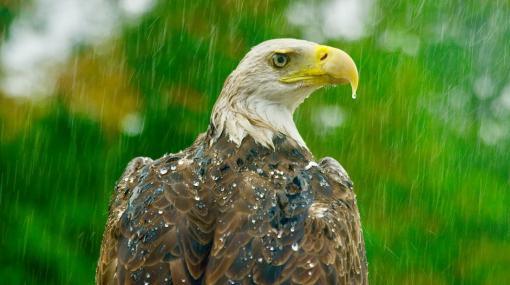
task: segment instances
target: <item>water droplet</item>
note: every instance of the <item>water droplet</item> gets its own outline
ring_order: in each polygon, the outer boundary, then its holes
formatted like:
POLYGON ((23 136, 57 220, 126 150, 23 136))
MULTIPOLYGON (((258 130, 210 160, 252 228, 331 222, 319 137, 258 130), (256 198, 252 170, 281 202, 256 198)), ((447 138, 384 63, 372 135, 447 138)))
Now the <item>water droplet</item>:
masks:
POLYGON ((292 247, 293 252, 294 251, 298 251, 299 247, 300 246, 296 243, 298 242, 294 242, 291 247, 292 247))
POLYGON ((197 201, 201 200, 199 199, 201 198, 197 195, 193 197, 195 198, 194 199, 197 201))
POLYGON ((164 225, 165 228, 168 228, 169 226, 166 222, 164 225))
POLYGON ((177 170, 176 169, 176 165, 173 165, 169 168, 173 171, 177 170))
POLYGON ((318 167, 318 164, 317 163, 313 161, 308 161, 310 162, 306 165, 308 166, 305 166, 305 170, 309 170, 310 169, 313 167, 318 167))
POLYGON ((290 231, 293 232, 295 231, 295 227, 293 226, 291 226, 290 231))
POLYGON ((161 168, 159 171, 161 175, 163 175, 167 173, 168 171, 168 169, 166 168, 161 168))
POLYGON ((148 273, 146 275, 147 280, 148 279, 152 276, 148 273))
POLYGON ((194 181, 193 184, 193 186, 198 187, 199 185, 199 181, 194 181))
POLYGON ((235 183, 233 183, 232 186, 232 187, 236 188, 234 187, 237 187, 237 184, 235 183))
POLYGON ((352 99, 356 99, 356 95, 357 96, 355 92, 353 92, 352 95, 352 99))
POLYGON ((163 211, 161 210, 159 210, 158 213, 158 214, 162 215, 160 214, 163 214, 163 211))

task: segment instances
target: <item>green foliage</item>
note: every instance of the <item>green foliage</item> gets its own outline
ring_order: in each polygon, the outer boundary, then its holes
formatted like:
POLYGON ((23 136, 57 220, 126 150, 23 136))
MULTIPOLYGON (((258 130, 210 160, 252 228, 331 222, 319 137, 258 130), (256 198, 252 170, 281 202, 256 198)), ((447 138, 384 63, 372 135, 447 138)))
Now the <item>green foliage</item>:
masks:
MULTIPOLYGON (((510 5, 502 1, 378 1, 376 22, 368 36, 353 42, 327 42, 348 51, 358 64, 361 78, 357 101, 349 98, 347 88, 323 89, 304 103, 295 116, 298 126, 315 157, 330 156, 337 158, 347 169, 355 183, 363 222, 372 284, 504 284, 509 278, 510 253, 509 203, 510 136, 493 142, 482 135, 487 122, 508 126, 510 122, 509 112, 496 109, 509 82, 510 39, 510 5), (323 128, 317 119, 325 106, 339 106, 344 123, 334 128, 323 128), (384 42, 418 38, 418 50, 407 54, 403 48, 391 48, 384 42), (490 77, 492 91, 488 96, 479 97, 476 81, 484 77, 490 77)), ((168 152, 176 152, 190 145, 198 134, 207 128, 210 111, 226 77, 250 47, 266 39, 278 37, 300 37, 300 32, 285 21, 286 1, 219 1, 162 1, 138 22, 125 25, 119 37, 110 43, 114 47, 107 56, 95 58, 95 48, 85 48, 74 55, 79 68, 98 75, 102 70, 82 59, 89 54, 103 66, 114 65, 130 92, 115 95, 114 103, 132 98, 144 121, 142 134, 130 136, 121 132, 115 117, 105 115, 123 107, 99 103, 100 117, 74 103, 78 90, 69 87, 63 78, 55 95, 42 102, 12 104, 0 94, 0 275, 6 284, 92 284, 110 197, 116 180, 129 160, 137 156, 159 157, 168 152)), ((105 85, 105 94, 89 91, 95 85, 93 80, 84 85, 87 102, 112 94, 116 84, 105 85)), ((0 8, 0 22, 10 23, 14 16, 5 8, 0 8)), ((77 82, 91 76, 86 73, 74 78, 77 82)), ((66 74, 76 66, 72 64, 61 72, 66 74)))

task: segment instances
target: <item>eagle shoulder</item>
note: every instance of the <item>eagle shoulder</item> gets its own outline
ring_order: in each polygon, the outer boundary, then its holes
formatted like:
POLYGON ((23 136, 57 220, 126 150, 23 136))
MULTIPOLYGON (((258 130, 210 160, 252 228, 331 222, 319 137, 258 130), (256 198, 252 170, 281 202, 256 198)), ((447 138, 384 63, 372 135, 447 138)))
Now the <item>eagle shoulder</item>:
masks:
POLYGON ((96 270, 96 284, 112 284, 116 268, 117 262, 115 257, 116 251, 115 247, 116 245, 115 239, 119 234, 117 226, 121 215, 126 209, 129 198, 131 195, 132 190, 138 182, 141 170, 154 161, 150 158, 146 157, 136 157, 129 162, 120 178, 117 182, 110 201, 108 213, 109 214, 104 233, 100 252, 100 256, 96 270))
POLYGON ((308 210, 308 217, 305 223, 303 239, 300 246, 303 250, 303 256, 307 256, 311 264, 320 264, 319 268, 326 283, 355 284, 368 284, 365 247, 361 227, 359 212, 356 201, 356 196, 353 190, 353 183, 345 170, 338 161, 330 157, 325 157, 319 161, 316 171, 312 168, 316 182, 313 186, 316 197, 308 210))
POLYGON ((324 157, 319 161, 319 165, 322 169, 324 173, 328 175, 330 178, 339 183, 347 188, 352 190, 353 186, 353 183, 349 176, 347 172, 339 162, 333 158, 329 157, 324 157))

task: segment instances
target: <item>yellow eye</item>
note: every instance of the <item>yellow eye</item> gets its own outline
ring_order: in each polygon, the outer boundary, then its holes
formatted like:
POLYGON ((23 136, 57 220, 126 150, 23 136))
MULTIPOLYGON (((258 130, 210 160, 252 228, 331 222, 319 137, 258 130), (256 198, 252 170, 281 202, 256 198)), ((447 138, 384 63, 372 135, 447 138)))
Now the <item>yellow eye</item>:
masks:
POLYGON ((276 67, 281 68, 288 64, 289 60, 289 56, 287 54, 279 53, 274 53, 272 57, 273 65, 276 67))

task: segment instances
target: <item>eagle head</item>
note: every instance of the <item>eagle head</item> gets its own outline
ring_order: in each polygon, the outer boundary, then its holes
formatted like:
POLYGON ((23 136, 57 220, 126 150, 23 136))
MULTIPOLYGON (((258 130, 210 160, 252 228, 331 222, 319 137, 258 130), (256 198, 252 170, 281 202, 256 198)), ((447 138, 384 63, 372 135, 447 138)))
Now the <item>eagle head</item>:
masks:
POLYGON ((273 136, 279 133, 289 137, 291 141, 302 147, 306 146, 293 121, 292 116, 297 107, 312 93, 323 86, 350 83, 354 98, 358 85, 358 71, 352 58, 346 53, 339 49, 303 40, 291 39, 273 39, 262 43, 252 48, 241 61, 225 82, 223 89, 213 109, 211 121, 214 130, 213 141, 223 134, 228 136, 230 140, 239 145, 245 137, 250 136, 257 142, 264 146, 273 147, 273 136))

